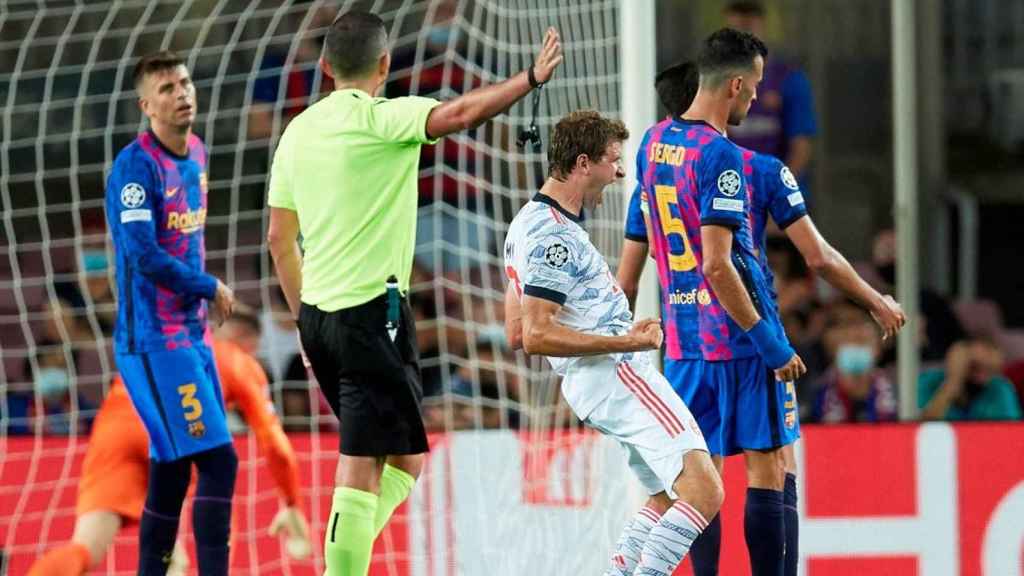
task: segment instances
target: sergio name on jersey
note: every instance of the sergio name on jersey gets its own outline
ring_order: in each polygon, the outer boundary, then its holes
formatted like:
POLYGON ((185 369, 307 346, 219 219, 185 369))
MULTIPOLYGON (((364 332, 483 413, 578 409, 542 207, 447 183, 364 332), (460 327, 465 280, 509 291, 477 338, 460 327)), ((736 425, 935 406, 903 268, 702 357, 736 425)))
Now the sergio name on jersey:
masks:
POLYGON ((711 362, 756 356, 756 349, 747 335, 727 314, 701 272, 702 258, 701 225, 716 225, 730 228, 733 232, 732 261, 758 313, 781 329, 781 323, 770 302, 771 294, 754 247, 750 219, 752 158, 745 158, 742 150, 705 122, 670 118, 647 130, 637 163, 654 237, 651 245, 657 265, 664 299, 663 308, 673 310, 666 320, 666 342, 679 341, 677 346, 667 346, 670 359, 702 358, 711 362))

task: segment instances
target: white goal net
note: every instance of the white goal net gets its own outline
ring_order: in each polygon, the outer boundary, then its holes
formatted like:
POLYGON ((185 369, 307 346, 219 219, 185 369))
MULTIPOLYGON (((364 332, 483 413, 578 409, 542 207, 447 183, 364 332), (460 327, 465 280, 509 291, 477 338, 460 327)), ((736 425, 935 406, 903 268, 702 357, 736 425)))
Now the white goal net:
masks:
MULTIPOLYGON (((300 468, 303 506, 313 530, 313 557, 295 561, 266 529, 281 499, 243 420, 235 421, 241 466, 236 494, 232 574, 322 574, 321 544, 337 453, 336 422, 297 360, 294 330, 278 291, 266 245, 265 198, 270 156, 286 122, 330 88, 317 67, 322 35, 339 9, 361 8, 380 14, 389 27, 393 64, 385 95, 414 94, 449 99, 478 85, 502 80, 529 66, 547 26, 557 26, 563 38, 565 62, 542 92, 537 122, 546 148, 549 130, 562 115, 583 107, 620 117, 619 0, 378 0, 334 2, 285 0, 117 0, 106 2, 5 0, 0 8, 0 219, 0 361, 0 573, 25 574, 34 558, 71 538, 76 496, 90 427, 116 369, 112 360, 113 260, 103 214, 104 181, 115 154, 145 128, 130 81, 137 57, 161 49, 172 49, 187 60, 199 95, 196 130, 209 148, 209 212, 206 231, 208 269, 235 289, 237 297, 257 310, 263 330, 259 357, 270 378, 272 400, 295 449, 300 468)), ((614 446, 579 430, 543 360, 508 351, 502 334, 504 281, 500 248, 513 214, 545 181, 545 151, 516 145, 517 135, 532 122, 530 97, 493 121, 424 148, 420 167, 417 260, 411 297, 417 317, 426 395, 424 416, 432 432, 432 455, 415 492, 377 543, 372 575, 401 575, 598 573, 628 508, 621 456, 614 446)), ((585 227, 614 267, 622 236, 624 188, 612 187, 585 227)), ((122 531, 97 572, 134 574, 137 532, 130 526, 122 531)))

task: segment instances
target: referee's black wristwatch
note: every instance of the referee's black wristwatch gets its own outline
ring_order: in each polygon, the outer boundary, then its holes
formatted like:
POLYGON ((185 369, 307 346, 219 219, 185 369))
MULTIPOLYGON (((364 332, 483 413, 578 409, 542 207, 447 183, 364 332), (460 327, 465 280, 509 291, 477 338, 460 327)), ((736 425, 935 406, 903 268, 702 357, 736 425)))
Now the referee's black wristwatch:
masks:
POLYGON ((532 63, 528 70, 528 82, 532 88, 537 88, 542 87, 544 83, 538 81, 535 75, 534 69, 535 67, 532 63))

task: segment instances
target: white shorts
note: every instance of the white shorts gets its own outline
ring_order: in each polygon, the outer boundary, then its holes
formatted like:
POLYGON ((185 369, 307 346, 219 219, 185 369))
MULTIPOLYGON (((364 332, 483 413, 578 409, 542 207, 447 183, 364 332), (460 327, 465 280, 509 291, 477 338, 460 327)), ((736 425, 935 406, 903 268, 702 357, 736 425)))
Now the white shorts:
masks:
POLYGON ((586 386, 586 382, 614 381, 612 392, 593 409, 585 420, 586 424, 618 440, 627 452, 629 465, 649 494, 656 494, 665 490, 672 499, 677 496, 672 487, 683 467, 683 456, 691 450, 709 450, 692 414, 660 372, 645 358, 638 355, 629 360, 619 361, 609 355, 608 360, 577 364, 564 378, 573 380, 577 386, 586 386))

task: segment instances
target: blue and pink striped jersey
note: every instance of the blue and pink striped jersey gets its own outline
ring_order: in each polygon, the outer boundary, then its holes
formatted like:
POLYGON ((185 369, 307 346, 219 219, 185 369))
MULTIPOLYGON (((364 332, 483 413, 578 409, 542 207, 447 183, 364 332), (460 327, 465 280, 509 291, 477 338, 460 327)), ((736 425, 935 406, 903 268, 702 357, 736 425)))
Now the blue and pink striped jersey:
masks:
POLYGON ((752 196, 753 153, 747 154, 705 122, 669 118, 647 130, 637 160, 637 171, 654 235, 650 245, 656 261, 662 290, 666 352, 671 359, 728 360, 756 355, 756 349, 745 333, 727 314, 701 273, 702 253, 700 230, 703 225, 721 225, 733 230, 732 260, 759 314, 781 328, 753 241, 752 196))
POLYGON ((788 167, 780 160, 773 156, 745 151, 744 156, 752 154, 753 172, 750 179, 753 192, 751 204, 752 234, 768 287, 772 289, 772 294, 774 299, 774 276, 768 264, 766 254, 766 228, 769 215, 781 231, 807 214, 807 210, 804 197, 797 180, 788 167))
POLYGON ((187 156, 180 156, 164 147, 152 131, 147 131, 122 150, 115 160, 107 181, 105 207, 116 258, 116 272, 119 300, 115 339, 115 352, 123 354, 188 347, 206 337, 207 318, 205 299, 213 299, 218 281, 205 272, 204 232, 207 210, 207 154, 203 142, 195 135, 189 136, 187 156))

